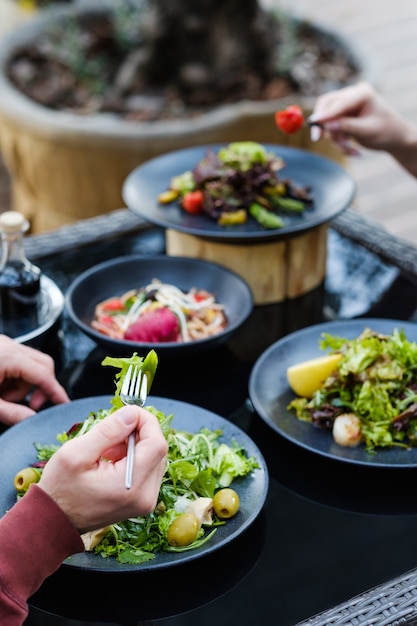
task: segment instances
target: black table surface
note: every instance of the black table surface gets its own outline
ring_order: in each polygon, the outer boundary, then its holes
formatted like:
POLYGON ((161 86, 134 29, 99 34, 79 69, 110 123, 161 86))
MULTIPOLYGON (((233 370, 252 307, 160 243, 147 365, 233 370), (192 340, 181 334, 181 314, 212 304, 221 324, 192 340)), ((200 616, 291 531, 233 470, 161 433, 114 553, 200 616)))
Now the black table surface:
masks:
MULTIPOLYGON (((417 549, 414 541, 417 525, 416 471, 355 467, 322 458, 280 437, 257 416, 248 398, 248 379, 255 360, 272 342, 294 330, 330 319, 376 317, 415 321, 417 314, 417 279, 414 250, 348 211, 329 229, 327 274, 323 285, 302 297, 281 304, 258 306, 242 330, 227 345, 188 358, 186 362, 161 360, 152 391, 153 395, 175 398, 210 409, 240 426, 256 442, 268 464, 270 483, 264 510, 248 531, 222 550, 170 571, 151 575, 111 578, 68 573, 68 568, 60 568, 31 599, 28 624, 136 624, 154 622, 175 626, 250 625, 291 626, 417 566, 417 549)), ((103 260, 132 253, 164 255, 164 231, 147 227, 123 213, 63 229, 61 238, 47 235, 28 237, 27 253, 64 291, 80 272, 103 260), (122 217, 123 229, 112 227, 110 220, 122 217)), ((45 346, 56 358, 58 374, 72 398, 113 393, 113 372, 99 366, 106 353, 78 331, 63 312, 58 337, 45 346)))

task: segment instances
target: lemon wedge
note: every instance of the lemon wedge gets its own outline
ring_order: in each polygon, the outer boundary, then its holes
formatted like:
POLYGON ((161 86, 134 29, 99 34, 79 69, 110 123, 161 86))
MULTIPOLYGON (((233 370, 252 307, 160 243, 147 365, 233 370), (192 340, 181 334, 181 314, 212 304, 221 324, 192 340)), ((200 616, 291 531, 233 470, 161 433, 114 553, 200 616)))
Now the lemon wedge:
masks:
POLYGON ((287 370, 287 379, 291 388, 298 396, 307 397, 311 397, 313 393, 319 389, 335 369, 342 356, 341 354, 331 354, 322 356, 299 363, 289 367, 287 370))

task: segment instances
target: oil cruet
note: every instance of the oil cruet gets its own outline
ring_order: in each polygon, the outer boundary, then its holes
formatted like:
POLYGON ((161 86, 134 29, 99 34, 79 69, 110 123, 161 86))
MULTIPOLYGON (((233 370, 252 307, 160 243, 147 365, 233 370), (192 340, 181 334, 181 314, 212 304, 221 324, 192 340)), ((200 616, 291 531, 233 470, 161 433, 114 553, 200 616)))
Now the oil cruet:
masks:
POLYGON ((22 213, 15 211, 4 211, 0 216, 1 257, 0 264, 0 332, 12 337, 17 337, 36 328, 38 324, 41 288, 40 289, 41 270, 27 259, 24 247, 24 236, 29 227, 29 223, 22 213))

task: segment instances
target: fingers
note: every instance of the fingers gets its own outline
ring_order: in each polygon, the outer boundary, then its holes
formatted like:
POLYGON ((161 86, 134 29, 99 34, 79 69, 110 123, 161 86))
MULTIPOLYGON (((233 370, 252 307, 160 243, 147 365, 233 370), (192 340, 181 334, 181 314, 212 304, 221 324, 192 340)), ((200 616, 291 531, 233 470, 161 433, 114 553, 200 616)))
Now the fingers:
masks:
POLYGON ((53 359, 48 355, 38 350, 19 343, 4 335, 0 335, 0 353, 2 357, 0 367, 0 384, 6 385, 1 396, 10 401, 21 401, 29 389, 36 388, 30 401, 31 408, 38 410, 48 399, 55 404, 70 401, 65 390, 55 378, 55 365, 53 359), (10 381, 14 381, 14 384, 6 384, 10 381))
POLYGON ((339 146, 344 154, 351 156, 360 156, 362 152, 358 145, 353 142, 350 135, 354 135, 354 132, 348 130, 349 124, 343 125, 342 121, 334 121, 319 127, 313 125, 310 131, 311 142, 318 142, 323 137, 327 137, 339 146))
POLYGON ((99 480, 97 476, 103 461, 105 469, 110 469, 114 465, 101 459, 107 458, 106 451, 123 446, 126 456, 126 440, 129 434, 137 426, 140 414, 137 406, 126 406, 110 415, 98 423, 88 432, 67 442, 57 451, 46 465, 42 474, 41 485, 57 501, 61 497, 59 489, 66 488, 69 495, 73 487, 79 483, 78 489, 81 498, 81 488, 84 482, 93 484, 95 488, 101 487, 105 490, 111 488, 108 481, 99 480))
POLYGON ((59 404, 69 402, 69 398, 65 390, 56 379, 48 379, 41 382, 38 387, 35 388, 30 397, 29 405, 33 410, 38 411, 48 400, 54 404, 59 404))
POLYGON ((32 367, 33 364, 26 364, 20 371, 20 377, 33 385, 35 389, 32 395, 30 403, 33 409, 37 410, 48 400, 55 404, 68 402, 69 398, 64 388, 55 378, 55 369, 53 359, 47 355, 42 355, 48 358, 36 362, 37 366, 35 370, 32 367))
POLYGON ((0 399, 0 421, 7 426, 11 426, 33 415, 35 411, 29 407, 23 405, 10 402, 0 399))
POLYGON ((326 126, 325 134, 331 138, 341 149, 344 154, 351 156, 360 156, 362 153, 362 151, 352 138, 354 135, 354 133, 347 130, 342 129, 340 124, 336 124, 332 125, 331 121, 328 126, 326 126))
POLYGON ((166 465, 167 444, 156 417, 147 411, 134 406, 126 406, 111 414, 97 424, 88 432, 65 443, 52 457, 43 470, 39 486, 51 496, 70 518, 79 531, 83 532, 109 524, 119 520, 150 513, 156 505, 161 482, 166 465), (135 453, 134 481, 131 489, 125 489, 126 459, 126 440, 134 428, 138 431, 135 453), (105 459, 108 452, 118 451, 121 458, 112 463, 105 459))
MULTIPOLYGON (((137 468, 134 472, 134 476, 141 480, 145 479, 154 474, 156 466, 160 463, 160 468, 156 470, 157 482, 161 479, 165 470, 165 460, 168 449, 168 446, 165 438, 162 434, 159 423, 155 416, 144 409, 140 409, 140 416, 138 424, 136 428, 137 434, 136 439, 137 441, 135 455, 135 460, 140 470, 138 475, 137 468), (146 470, 148 470, 148 476, 146 476, 146 470)), ((102 457, 115 463, 127 455, 127 446, 125 438, 122 442, 113 445, 102 453, 102 457)))
POLYGON ((22 380, 6 379, 0 387, 0 396, 5 400, 9 402, 20 402, 26 399, 29 394, 32 390, 32 385, 22 380))
MULTIPOLYGON (((42 386, 36 387, 32 384, 21 379, 15 379, 7 378, 0 387, 0 393, 3 400, 11 404, 27 401, 31 409, 30 413, 40 410, 47 401, 51 401, 55 404, 58 404, 69 401, 66 391, 55 379, 48 378, 45 382, 42 382, 42 386), (47 391, 43 390, 46 386, 47 391)), ((1 416, 0 421, 4 421, 1 416)))
POLYGON ((372 87, 366 83, 362 82, 352 86, 324 94, 317 99, 315 108, 308 121, 312 124, 311 131, 311 139, 314 143, 325 135, 339 145, 344 153, 350 155, 356 155, 361 154, 361 150, 352 141, 352 137, 360 140, 370 132, 370 111, 376 98, 376 93, 372 87))
POLYGON ((328 93, 323 95, 318 98, 313 112, 309 119, 311 122, 315 122, 327 125, 329 121, 344 117, 358 116, 375 97, 375 93, 372 87, 366 83, 358 83, 358 84, 328 93))
POLYGON ((111 414, 100 423, 86 435, 87 440, 86 447, 89 454, 95 456, 96 459, 101 457, 114 461, 118 460, 126 456, 127 450, 126 440, 132 431, 137 430, 135 457, 139 459, 142 480, 144 475, 144 470, 148 470, 149 475, 153 474, 155 467, 162 458, 165 469, 165 458, 168 448, 166 440, 161 431, 159 423, 156 417, 145 409, 133 406, 126 406, 111 414))
POLYGON ((166 457, 168 450, 168 444, 162 432, 158 421, 156 417, 143 409, 141 417, 138 436, 139 442, 135 448, 135 454, 132 486, 130 490, 134 496, 136 493, 137 506, 141 506, 142 510, 150 512, 155 508, 162 479, 166 470, 166 457), (145 491, 140 487, 144 484, 148 486, 145 491))
POLYGON ((142 509, 152 510, 159 490, 160 482, 164 473, 168 445, 156 417, 144 409, 134 406, 126 406, 111 414, 80 438, 69 441, 66 445, 67 461, 87 468, 95 466, 103 459, 112 460, 114 472, 108 472, 110 464, 106 462, 100 466, 100 470, 107 473, 107 481, 113 481, 117 488, 124 484, 125 478, 127 446, 127 438, 132 431, 137 430, 137 439, 135 450, 132 494, 135 492, 135 484, 142 509), (143 485, 147 485, 146 490, 141 489, 143 485), (149 500, 144 502, 148 494, 149 500))
POLYGON ((141 415, 139 407, 133 406, 125 406, 109 415, 83 436, 71 441, 77 446, 77 459, 83 457, 89 462, 95 462, 102 457, 110 458, 108 451, 115 450, 121 451, 123 445, 125 455, 126 453, 126 440, 130 433, 138 427, 141 415))

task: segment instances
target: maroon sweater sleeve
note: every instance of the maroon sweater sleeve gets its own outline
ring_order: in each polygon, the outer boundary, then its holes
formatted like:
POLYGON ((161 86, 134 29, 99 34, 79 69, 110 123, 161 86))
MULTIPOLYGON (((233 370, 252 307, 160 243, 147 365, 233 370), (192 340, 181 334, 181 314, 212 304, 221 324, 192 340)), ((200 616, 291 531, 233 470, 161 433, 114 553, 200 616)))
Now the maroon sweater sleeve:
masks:
POLYGON ((0 625, 5 626, 15 626, 22 624, 28 613, 27 599, 40 587, 45 578, 57 570, 65 558, 75 553, 84 551, 84 546, 79 534, 70 520, 52 499, 35 483, 29 490, 0 520, 0 625))

